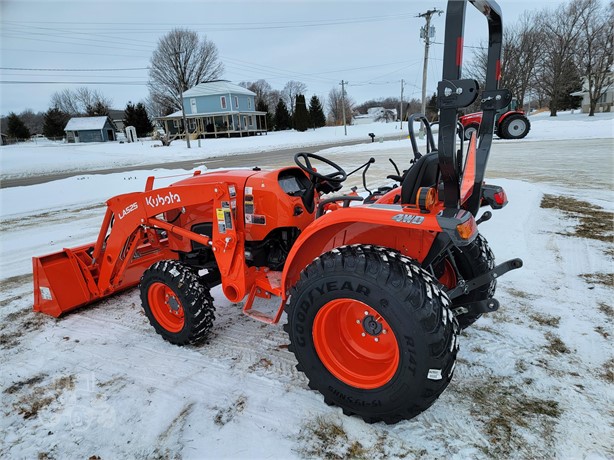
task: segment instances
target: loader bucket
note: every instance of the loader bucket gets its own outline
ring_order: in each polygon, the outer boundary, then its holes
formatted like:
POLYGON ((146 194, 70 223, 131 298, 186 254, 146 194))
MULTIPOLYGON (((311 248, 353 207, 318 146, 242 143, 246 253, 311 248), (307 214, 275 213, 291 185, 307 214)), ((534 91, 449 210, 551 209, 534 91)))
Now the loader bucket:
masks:
POLYGON ((39 257, 33 257, 34 305, 34 311, 39 311, 57 317, 64 313, 83 305, 97 298, 97 290, 90 274, 84 263, 79 259, 79 255, 87 255, 86 251, 94 245, 88 245, 72 249, 65 249, 59 252, 39 257), (91 281, 88 288, 88 275, 91 281), (95 288, 93 293, 89 287, 95 288))

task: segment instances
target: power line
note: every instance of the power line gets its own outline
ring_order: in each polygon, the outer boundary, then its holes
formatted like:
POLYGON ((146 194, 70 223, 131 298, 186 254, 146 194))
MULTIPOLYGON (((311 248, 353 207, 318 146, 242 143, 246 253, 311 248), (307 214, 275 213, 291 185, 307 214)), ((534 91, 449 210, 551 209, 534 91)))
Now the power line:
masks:
POLYGON ((149 70, 149 67, 131 68, 110 68, 88 69, 65 69, 43 68, 31 68, 9 67, 0 67, 0 70, 7 70, 30 71, 61 71, 74 72, 107 71, 124 71, 145 70, 149 70))

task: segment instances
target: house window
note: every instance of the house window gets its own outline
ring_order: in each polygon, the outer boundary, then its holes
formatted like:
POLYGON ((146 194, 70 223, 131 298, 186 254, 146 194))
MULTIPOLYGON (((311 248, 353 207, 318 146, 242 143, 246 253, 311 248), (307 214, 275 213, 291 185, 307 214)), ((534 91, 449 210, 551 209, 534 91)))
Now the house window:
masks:
POLYGON ((234 104, 235 108, 238 108, 239 106, 239 101, 238 96, 234 96, 234 104))
POLYGON ((180 126, 179 120, 175 119, 174 121, 173 119, 173 127, 175 128, 179 128, 180 126))
POLYGON ((220 99, 221 103, 221 107, 222 109, 226 109, 227 107, 226 98, 225 96, 221 96, 220 99))
POLYGON ((192 114, 196 114, 197 112, 197 105, 195 97, 190 99, 191 108, 191 112, 192 114))
POLYGON ((248 98, 248 109, 251 109, 252 107, 252 102, 251 98, 248 98))
POLYGON ((188 121, 188 125, 190 130, 193 131, 196 129, 196 120, 194 119, 189 119, 188 121))

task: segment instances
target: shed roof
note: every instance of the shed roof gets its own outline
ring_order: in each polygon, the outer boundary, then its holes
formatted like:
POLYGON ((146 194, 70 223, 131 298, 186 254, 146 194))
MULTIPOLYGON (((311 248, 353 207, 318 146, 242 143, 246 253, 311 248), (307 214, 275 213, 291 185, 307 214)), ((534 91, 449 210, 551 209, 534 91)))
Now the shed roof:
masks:
POLYGON ((212 95, 224 95, 229 93, 236 94, 250 95, 255 96, 255 93, 243 87, 224 80, 201 83, 184 92, 183 97, 207 96, 212 95))
POLYGON ((96 130, 103 129, 109 117, 106 116, 99 116, 97 117, 74 117, 69 120, 64 130, 67 131, 96 130))

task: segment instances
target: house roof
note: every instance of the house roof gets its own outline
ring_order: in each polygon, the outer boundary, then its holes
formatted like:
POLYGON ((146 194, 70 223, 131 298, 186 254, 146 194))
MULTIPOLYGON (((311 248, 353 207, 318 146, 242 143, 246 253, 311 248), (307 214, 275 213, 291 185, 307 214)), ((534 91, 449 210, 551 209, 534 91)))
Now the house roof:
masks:
POLYGON ((209 96, 212 95, 225 95, 229 93, 236 94, 250 95, 255 96, 255 93, 243 87, 224 80, 201 83, 184 92, 183 97, 209 96))
POLYGON ((64 129, 66 131, 96 130, 103 129, 106 122, 107 122, 108 118, 107 116, 99 116, 97 117, 75 117, 70 119, 64 129))

